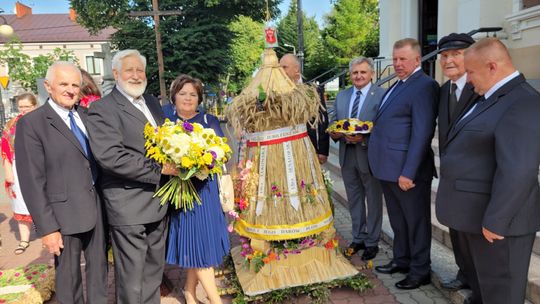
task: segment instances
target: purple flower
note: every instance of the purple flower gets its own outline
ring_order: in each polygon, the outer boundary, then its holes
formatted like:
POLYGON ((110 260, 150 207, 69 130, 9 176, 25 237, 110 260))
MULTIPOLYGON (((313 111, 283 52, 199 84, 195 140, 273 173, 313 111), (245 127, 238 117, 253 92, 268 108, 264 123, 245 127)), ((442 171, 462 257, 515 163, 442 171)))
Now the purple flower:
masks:
POLYGON ((276 185, 272 185, 271 190, 273 191, 277 191, 277 186, 276 185))
POLYGON ((362 127, 363 130, 367 131, 369 128, 370 127, 366 124, 363 124, 362 127))
POLYGON ((347 130, 349 128, 350 124, 348 121, 345 121, 343 124, 343 129, 347 130))
POLYGON ((301 185, 300 185, 302 189, 305 187, 305 184, 304 180, 301 180, 301 185))
POLYGON ((193 131, 193 125, 190 123, 186 121, 187 122, 183 122, 183 126, 182 124, 184 130, 189 133, 193 131))
POLYGON ((355 127, 355 131, 361 131, 362 129, 363 128, 357 125, 355 127))

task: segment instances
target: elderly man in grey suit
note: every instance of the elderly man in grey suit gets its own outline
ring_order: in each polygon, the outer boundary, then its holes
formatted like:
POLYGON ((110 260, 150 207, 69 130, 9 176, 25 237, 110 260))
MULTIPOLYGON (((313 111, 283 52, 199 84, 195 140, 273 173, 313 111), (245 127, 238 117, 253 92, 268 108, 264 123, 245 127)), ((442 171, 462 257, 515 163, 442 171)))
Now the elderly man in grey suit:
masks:
POLYGON ((105 234, 101 202, 95 187, 98 175, 98 171, 87 138, 87 113, 85 108, 76 106, 82 81, 81 73, 78 67, 68 62, 55 62, 47 71, 45 87, 50 97, 43 106, 23 117, 18 121, 15 145, 17 168, 22 193, 39 234, 42 238, 43 247, 55 256, 56 280, 56 300, 63 304, 84 304, 80 259, 83 251, 86 262, 86 303, 107 303, 107 267, 105 234))
POLYGON ((540 163, 540 94, 526 82, 524 76, 517 71, 504 44, 495 38, 485 38, 470 46, 465 52, 465 65, 468 80, 474 87, 475 92, 481 96, 477 103, 459 119, 449 132, 441 158, 441 178, 436 199, 436 214, 440 222, 457 231, 456 237, 465 266, 463 270, 473 292, 467 303, 503 304, 512 303, 524 303, 530 258, 536 234, 540 229, 540 188, 538 180, 538 170, 540 163))
POLYGON ((148 123, 154 126, 162 124, 164 119, 159 103, 154 97, 144 94, 147 82, 145 73, 146 59, 137 50, 122 50, 113 57, 113 72, 116 82, 116 86, 111 93, 92 105, 89 112, 88 123, 90 142, 95 158, 103 170, 101 185, 112 238, 113 251, 115 262, 116 292, 117 303, 135 304, 142 303, 160 303, 159 287, 162 279, 165 257, 166 225, 164 219, 168 206, 160 204, 159 197, 152 197, 166 177, 164 175, 176 174, 172 166, 162 166, 145 156, 144 126, 148 123))
MULTIPOLYGON (((382 192, 380 182, 371 175, 367 157, 367 135, 347 135, 333 132, 329 135, 335 141, 339 141, 339 159, 347 196, 352 223, 352 230, 353 240, 346 252, 346 256, 351 256, 363 249, 362 260, 372 260, 377 254, 382 222, 382 192)), ((350 76, 353 86, 339 93, 334 104, 334 113, 332 121, 350 118, 357 118, 364 121, 372 121, 377 113, 385 89, 370 84, 374 73, 373 60, 369 58, 358 57, 350 61, 349 68, 350 76)))

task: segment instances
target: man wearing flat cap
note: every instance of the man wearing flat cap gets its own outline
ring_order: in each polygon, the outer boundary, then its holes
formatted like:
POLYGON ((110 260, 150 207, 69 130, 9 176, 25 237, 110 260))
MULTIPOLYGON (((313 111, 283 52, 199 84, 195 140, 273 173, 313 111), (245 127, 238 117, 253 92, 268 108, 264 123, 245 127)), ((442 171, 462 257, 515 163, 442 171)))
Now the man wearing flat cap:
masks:
MULTIPOLYGON (((464 50, 475 42, 469 35, 461 33, 453 33, 440 39, 438 45, 440 57, 440 64, 443 74, 449 79, 441 88, 440 92, 438 121, 439 149, 439 153, 443 155, 448 133, 457 121, 472 105, 478 96, 473 90, 473 86, 466 82, 467 76, 464 61, 464 50)), ((442 282, 442 287, 448 290, 457 290, 469 287, 464 274, 464 265, 462 253, 456 240, 457 234, 456 230, 450 227, 449 231, 456 262, 458 266, 459 270, 455 279, 448 282, 442 282)))

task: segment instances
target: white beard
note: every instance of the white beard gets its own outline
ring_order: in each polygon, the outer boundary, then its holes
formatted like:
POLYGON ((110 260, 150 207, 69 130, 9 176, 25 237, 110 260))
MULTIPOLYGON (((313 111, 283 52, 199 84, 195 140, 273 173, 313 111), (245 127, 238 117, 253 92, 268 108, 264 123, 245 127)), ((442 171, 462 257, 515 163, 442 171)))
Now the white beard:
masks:
POLYGON ((146 88, 147 84, 147 80, 144 80, 142 83, 138 84, 133 84, 128 81, 122 81, 124 80, 118 78, 117 83, 123 91, 129 95, 134 98, 138 98, 139 97, 143 94, 146 88))

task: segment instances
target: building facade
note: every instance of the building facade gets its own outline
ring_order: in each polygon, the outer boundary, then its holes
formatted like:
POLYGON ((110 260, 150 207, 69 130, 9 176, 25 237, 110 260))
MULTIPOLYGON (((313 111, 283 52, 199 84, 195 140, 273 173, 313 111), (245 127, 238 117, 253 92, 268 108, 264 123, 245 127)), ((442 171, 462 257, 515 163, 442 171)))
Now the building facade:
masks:
MULTIPOLYGON (((80 66, 92 75, 97 84, 101 84, 104 73, 103 60, 95 57, 94 52, 102 52, 102 44, 108 44, 111 36, 116 30, 108 28, 93 36, 84 28, 76 22, 76 15, 73 10, 64 14, 32 14, 32 8, 16 2, 15 14, 3 16, 14 31, 14 35, 22 44, 22 52, 32 57, 50 54, 57 48, 72 52, 74 57, 80 66)), ((17 113, 13 103, 13 97, 25 91, 22 87, 11 80, 6 90, 2 89, 2 102, 4 106, 4 116, 12 116, 17 113)), ((0 66, 0 76, 7 76, 9 72, 9 66, 0 66)), ((5 49, 5 43, 13 38, 0 37, 0 49, 5 49)), ((46 95, 41 88, 39 95, 40 103, 44 102, 46 95)), ((36 80, 39 88, 40 80, 36 80)))
MULTIPOLYGON (((540 62, 537 58, 540 54, 540 0, 380 0, 380 57, 391 58, 393 43, 397 40, 408 37, 417 38, 423 47, 423 56, 436 48, 436 44, 439 39, 453 32, 462 32, 467 33, 481 28, 500 27, 501 31, 491 32, 490 36, 497 35, 508 48, 517 68, 533 86, 540 90, 540 62)), ((485 37, 487 33, 476 33, 473 38, 478 39, 485 37)), ((439 70, 436 74, 436 79, 442 82, 444 79, 439 70)))

